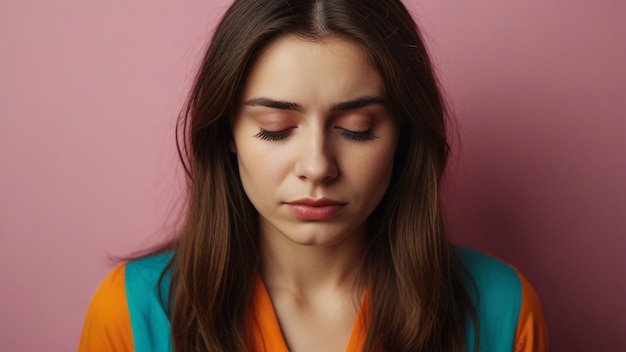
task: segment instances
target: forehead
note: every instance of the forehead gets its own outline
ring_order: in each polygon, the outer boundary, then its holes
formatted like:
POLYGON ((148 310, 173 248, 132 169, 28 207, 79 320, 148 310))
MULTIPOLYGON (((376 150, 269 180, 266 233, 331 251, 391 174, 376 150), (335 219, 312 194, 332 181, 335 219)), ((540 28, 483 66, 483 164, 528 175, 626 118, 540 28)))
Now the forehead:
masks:
POLYGON ((350 41, 335 37, 331 37, 313 41, 294 36, 283 36, 270 43, 262 50, 253 64, 244 85, 242 93, 244 99, 253 97, 270 95, 285 99, 297 101, 308 98, 320 101, 331 101, 351 98, 355 96, 372 95, 384 96, 383 80, 362 48, 350 41))

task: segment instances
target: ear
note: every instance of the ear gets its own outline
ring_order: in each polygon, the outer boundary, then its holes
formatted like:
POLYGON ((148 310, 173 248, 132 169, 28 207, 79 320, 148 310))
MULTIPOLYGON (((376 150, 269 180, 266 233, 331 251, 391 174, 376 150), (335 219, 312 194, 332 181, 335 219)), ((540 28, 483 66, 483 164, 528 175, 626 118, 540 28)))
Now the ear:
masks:
POLYGON ((229 149, 231 153, 237 153, 237 150, 235 142, 233 137, 231 136, 229 140, 229 149))

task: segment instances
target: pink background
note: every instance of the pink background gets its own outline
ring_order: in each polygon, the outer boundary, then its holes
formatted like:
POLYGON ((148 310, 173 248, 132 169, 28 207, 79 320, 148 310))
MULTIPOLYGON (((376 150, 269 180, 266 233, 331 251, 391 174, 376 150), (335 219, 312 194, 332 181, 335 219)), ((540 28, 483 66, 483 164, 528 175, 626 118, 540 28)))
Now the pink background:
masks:
MULTIPOLYGON (((163 239, 173 230, 183 182, 175 154, 173 126, 193 75, 199 52, 228 1, 93 1, 21 1, 0 2, 0 299, 0 349, 8 351, 75 351, 89 298, 112 265, 107 255, 124 255, 163 239)), ((626 2, 617 0, 445 1, 406 1, 423 26, 458 121, 458 141, 446 197, 454 238, 518 265, 533 284, 543 302, 554 351, 626 351, 626 143, 626 2)))

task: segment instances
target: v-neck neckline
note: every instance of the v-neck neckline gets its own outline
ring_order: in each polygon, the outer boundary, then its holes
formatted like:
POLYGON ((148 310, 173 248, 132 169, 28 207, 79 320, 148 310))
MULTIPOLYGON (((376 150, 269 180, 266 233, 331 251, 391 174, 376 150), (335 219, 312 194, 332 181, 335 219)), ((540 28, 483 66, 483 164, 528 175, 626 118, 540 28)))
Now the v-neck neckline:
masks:
MULTIPOLYGON (((253 310, 251 320, 254 325, 251 330, 252 336, 252 341, 256 351, 281 352, 289 352, 287 345, 285 340, 272 302, 266 286, 261 277, 257 275, 256 280, 253 310)), ((361 351, 365 343, 369 317, 370 303, 370 298, 369 291, 366 291, 356 315, 345 352, 352 352, 361 351)))

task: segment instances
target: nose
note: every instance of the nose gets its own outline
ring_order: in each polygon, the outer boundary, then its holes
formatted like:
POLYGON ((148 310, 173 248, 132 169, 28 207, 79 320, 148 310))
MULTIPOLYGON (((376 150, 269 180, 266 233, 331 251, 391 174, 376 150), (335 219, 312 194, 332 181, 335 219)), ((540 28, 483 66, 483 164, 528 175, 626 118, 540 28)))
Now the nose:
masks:
POLYGON ((310 139, 309 143, 303 143, 295 167, 295 173, 300 180, 316 183, 322 183, 329 182, 337 178, 339 174, 339 169, 332 148, 324 136, 320 136, 310 139))

